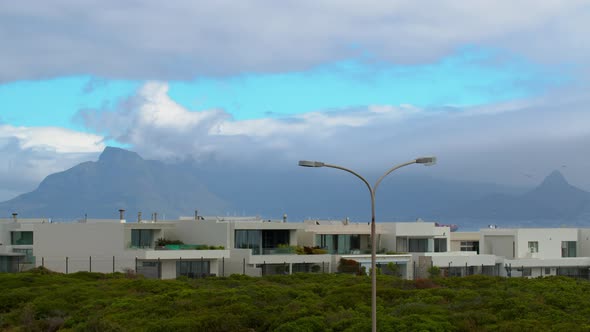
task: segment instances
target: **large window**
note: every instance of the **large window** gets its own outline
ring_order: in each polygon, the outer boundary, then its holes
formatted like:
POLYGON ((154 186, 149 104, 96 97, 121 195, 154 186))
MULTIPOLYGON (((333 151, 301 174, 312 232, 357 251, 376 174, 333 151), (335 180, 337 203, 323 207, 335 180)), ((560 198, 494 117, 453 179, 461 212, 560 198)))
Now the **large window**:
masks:
POLYGON ((528 252, 531 253, 538 253, 539 249, 538 241, 529 241, 528 244, 528 252))
POLYGON ((290 246, 290 230, 235 230, 234 248, 248 249, 252 249, 252 254, 272 254, 277 253, 276 249, 282 246, 290 246))
POLYGON ((131 229, 131 246, 138 248, 150 248, 154 246, 154 230, 150 229, 131 229))
POLYGON ((22 253, 26 255, 22 258, 18 258, 18 261, 23 264, 35 264, 35 256, 33 256, 33 249, 15 249, 17 248, 13 249, 13 252, 18 253, 22 253))
POLYGON ((261 230, 236 230, 235 233, 234 247, 242 249, 252 249, 252 254, 260 254, 261 240, 261 230))
POLYGON ((33 232, 31 231, 14 231, 12 232, 11 233, 11 244, 14 245, 33 245, 33 232))
POLYGON ((562 241, 561 245, 562 257, 576 257, 576 241, 562 241))
POLYGON ((460 244, 460 251, 474 251, 478 253, 479 255, 479 241, 461 241, 460 244))
POLYGON ((185 276, 189 278, 198 278, 208 276, 210 273, 210 261, 192 260, 183 260, 181 261, 177 261, 176 266, 177 273, 177 277, 180 276, 185 276))
POLYGON ((18 272, 18 264, 17 257, 15 256, 0 256, 0 273, 7 272, 11 273, 16 272, 18 272))
POLYGON ((428 239, 416 239, 410 238, 409 241, 409 252, 428 252, 428 239))
POLYGON ((290 230, 262 230, 262 245, 263 249, 273 249, 277 248, 282 245, 286 246, 290 245, 290 230))
POLYGON ((356 251, 360 251, 360 235, 356 234, 350 235, 324 234, 316 235, 316 244, 322 248, 326 249, 331 254, 352 254, 356 251))
POLYGON ((447 252, 447 240, 446 238, 443 238, 439 239, 434 239, 434 252, 447 252))

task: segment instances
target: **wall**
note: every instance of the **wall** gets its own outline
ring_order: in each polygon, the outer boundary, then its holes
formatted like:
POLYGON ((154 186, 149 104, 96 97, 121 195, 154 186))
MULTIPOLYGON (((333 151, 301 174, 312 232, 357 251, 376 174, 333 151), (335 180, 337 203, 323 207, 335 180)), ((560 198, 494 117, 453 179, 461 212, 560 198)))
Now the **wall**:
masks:
POLYGON ((478 232, 452 232, 450 238, 450 247, 449 251, 461 251, 461 241, 479 242, 480 238, 480 233, 478 232))
POLYGON ((34 243, 33 247, 37 266, 43 265, 48 269, 60 272, 66 272, 66 256, 67 258, 68 272, 89 271, 90 259, 92 255, 92 271, 108 273, 113 272, 113 256, 115 256, 115 270, 120 272, 128 268, 135 269, 135 254, 133 250, 125 251, 124 224, 113 223, 95 224, 46 223, 34 225, 34 243))
POLYGON ((561 258, 561 241, 578 241, 578 230, 575 228, 545 228, 543 229, 517 229, 516 251, 519 258, 534 257, 546 259, 561 258), (531 241, 538 241, 538 255, 529 255, 528 242, 531 241))
POLYGON ((202 220, 197 221, 193 220, 183 221, 175 222, 175 230, 171 232, 170 237, 182 241, 186 244, 200 244, 212 246, 224 246, 226 249, 231 247, 229 224, 225 222, 208 221, 202 220))
POLYGON ((578 237, 577 252, 579 257, 590 257, 590 229, 579 229, 578 232, 578 237))
POLYGON ((494 255, 507 258, 513 258, 513 244, 515 241, 515 237, 512 235, 483 235, 483 241, 480 241, 480 253, 494 255))

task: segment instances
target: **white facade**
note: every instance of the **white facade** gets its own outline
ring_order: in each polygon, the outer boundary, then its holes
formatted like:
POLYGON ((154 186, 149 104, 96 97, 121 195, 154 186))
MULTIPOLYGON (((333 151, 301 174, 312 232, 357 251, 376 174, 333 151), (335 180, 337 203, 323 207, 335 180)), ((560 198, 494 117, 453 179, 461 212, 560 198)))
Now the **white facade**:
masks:
MULTIPOLYGON (((122 223, 118 220, 86 220, 74 223, 54 223, 41 219, 0 219, 0 272, 20 271, 36 266, 42 266, 58 272, 71 273, 79 271, 110 272, 132 271, 154 278, 200 277, 209 275, 222 276, 233 274, 246 274, 254 276, 303 272, 324 272, 369 273, 371 245, 370 236, 370 224, 333 220, 309 220, 299 223, 265 220, 255 217, 200 217, 176 220, 122 223), (355 262, 357 271, 347 271, 339 269, 342 261, 355 262), (181 243, 157 247, 157 239, 181 243)), ((437 266, 447 276, 461 276, 475 274, 534 277, 553 275, 569 275, 588 278, 590 265, 590 229, 558 228, 483 229, 479 232, 451 233, 449 228, 420 220, 415 222, 378 223, 376 228, 377 242, 377 265, 381 269, 395 265, 395 273, 406 278, 428 277, 431 268, 437 266)))

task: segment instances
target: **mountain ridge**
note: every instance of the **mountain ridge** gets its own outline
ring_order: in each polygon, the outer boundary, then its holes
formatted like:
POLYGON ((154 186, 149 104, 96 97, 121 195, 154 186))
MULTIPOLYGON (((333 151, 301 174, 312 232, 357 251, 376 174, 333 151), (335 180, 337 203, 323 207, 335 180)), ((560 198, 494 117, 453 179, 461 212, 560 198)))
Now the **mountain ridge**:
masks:
MULTIPOLYGON (((175 218, 181 215, 191 215, 196 208, 203 214, 229 215, 228 211, 239 211, 240 215, 259 215, 276 218, 288 213, 291 221, 309 218, 330 218, 366 221, 370 213, 370 202, 366 190, 359 181, 341 172, 328 172, 303 170, 294 166, 270 170, 212 163, 208 165, 187 161, 175 165, 153 160, 145 160, 137 153, 119 148, 107 147, 96 161, 83 162, 67 170, 47 176, 36 189, 0 204, 0 216, 16 212, 23 217, 83 218, 85 214, 92 218, 118 218, 118 208, 126 209, 130 220, 132 214, 141 211, 147 216, 153 212, 175 218)), ((583 223, 590 214, 590 193, 569 184, 561 172, 553 171, 537 186, 528 190, 517 191, 497 185, 468 183, 434 178, 417 170, 415 175, 405 173, 393 176, 381 187, 376 201, 378 221, 405 221, 420 218, 448 223, 461 223, 456 220, 465 220, 465 225, 474 227, 485 224, 484 220, 492 220, 496 223, 512 224, 540 220, 539 227, 550 224, 583 223)))

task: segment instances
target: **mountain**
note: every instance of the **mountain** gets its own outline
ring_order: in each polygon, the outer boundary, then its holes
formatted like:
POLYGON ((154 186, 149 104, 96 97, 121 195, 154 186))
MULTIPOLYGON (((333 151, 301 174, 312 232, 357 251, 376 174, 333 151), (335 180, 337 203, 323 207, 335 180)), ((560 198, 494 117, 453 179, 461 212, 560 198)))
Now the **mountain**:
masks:
MULTIPOLYGON (((191 215, 196 208, 204 215, 259 215, 265 218, 280 218, 285 212, 291 221, 313 218, 328 218, 343 219, 348 217, 353 221, 368 221, 370 217, 370 201, 367 189, 359 180, 347 173, 330 169, 298 167, 294 161, 284 164, 276 161, 271 168, 261 159, 261 166, 254 163, 248 165, 214 161, 199 162, 188 160, 174 164, 145 160, 137 154, 123 149, 107 147, 96 162, 85 162, 63 172, 53 174, 44 179, 36 190, 0 204, 0 215, 9 216, 13 211, 24 217, 45 217, 69 219, 83 218, 85 213, 90 218, 118 218, 118 208, 127 209, 127 219, 134 220, 137 212, 142 211, 145 219, 149 219, 152 212, 158 212, 160 217, 176 218, 181 215, 191 215)), ((475 229, 490 224, 518 226, 557 226, 563 224, 582 224, 590 218, 590 194, 569 184, 559 171, 552 172, 538 187, 528 190, 491 184, 463 182, 433 178, 423 168, 413 167, 393 174, 384 181, 376 195, 377 221, 407 221, 419 218, 460 225, 461 229, 475 229)), ((366 174, 370 182, 381 174, 366 174)))
POLYGON ((145 219, 149 219, 152 212, 158 212, 159 218, 167 217, 175 218, 181 215, 191 215, 196 208, 204 208, 204 212, 214 214, 223 213, 227 208, 227 203, 207 190, 193 170, 182 165, 171 165, 156 161, 143 160, 137 153, 118 148, 107 147, 96 162, 85 162, 65 171, 50 175, 43 180, 37 189, 0 204, 0 215, 9 215, 13 212, 18 212, 21 217, 76 218, 83 218, 86 213, 89 218, 119 218, 118 209, 127 209, 127 219, 134 220, 137 212, 142 211, 145 219))
POLYGON ((492 194, 446 210, 442 215, 464 218, 474 218, 492 220, 497 220, 504 223, 518 221, 522 224, 535 225, 542 227, 548 223, 561 223, 578 224, 584 222, 590 214, 590 193, 575 187, 568 183, 562 174, 558 171, 552 171, 539 186, 520 195, 492 194))

